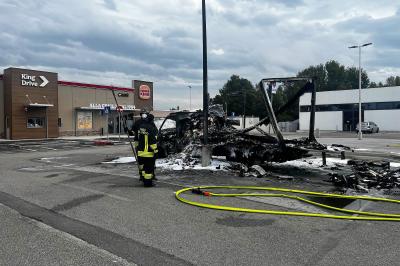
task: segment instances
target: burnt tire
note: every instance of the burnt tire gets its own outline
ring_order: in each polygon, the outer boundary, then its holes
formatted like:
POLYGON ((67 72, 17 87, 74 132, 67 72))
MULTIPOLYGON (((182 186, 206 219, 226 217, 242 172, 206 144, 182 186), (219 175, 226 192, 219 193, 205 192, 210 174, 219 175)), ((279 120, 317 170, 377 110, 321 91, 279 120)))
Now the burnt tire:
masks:
POLYGON ((152 187, 153 185, 153 179, 145 179, 143 180, 144 186, 145 187, 152 187))

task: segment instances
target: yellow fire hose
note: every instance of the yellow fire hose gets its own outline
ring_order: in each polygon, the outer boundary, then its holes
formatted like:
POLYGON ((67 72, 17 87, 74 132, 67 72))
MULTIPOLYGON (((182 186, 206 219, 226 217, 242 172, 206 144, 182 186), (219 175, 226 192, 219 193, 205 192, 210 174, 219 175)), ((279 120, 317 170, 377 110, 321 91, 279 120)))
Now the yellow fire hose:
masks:
POLYGON ((383 221, 393 221, 400 222, 400 214, 380 213, 359 211, 342 208, 339 208, 312 201, 298 196, 285 194, 246 193, 215 193, 202 190, 217 189, 237 189, 260 191, 266 191, 285 192, 295 194, 311 195, 321 197, 371 201, 393 203, 400 204, 400 200, 365 196, 352 196, 326 193, 318 192, 268 187, 238 186, 201 186, 199 187, 188 187, 175 192, 176 198, 180 201, 187 204, 204 208, 229 211, 278 215, 284 215, 327 218, 335 219, 356 220, 383 221), (288 211, 281 211, 258 209, 252 209, 210 204, 193 201, 184 198, 180 195, 188 191, 192 191, 193 193, 205 196, 220 197, 280 197, 293 199, 297 200, 320 207, 340 212, 359 215, 362 216, 338 215, 319 213, 298 212, 288 211))

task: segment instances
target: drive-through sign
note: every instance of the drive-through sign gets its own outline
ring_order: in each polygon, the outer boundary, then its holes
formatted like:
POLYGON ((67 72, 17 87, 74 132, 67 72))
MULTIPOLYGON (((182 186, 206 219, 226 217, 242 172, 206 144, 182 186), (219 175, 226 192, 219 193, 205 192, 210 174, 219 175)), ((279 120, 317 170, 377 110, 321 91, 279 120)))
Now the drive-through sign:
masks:
POLYGON ((22 86, 39 87, 44 87, 49 83, 48 79, 44 76, 38 76, 25 74, 21 74, 21 84, 22 86))

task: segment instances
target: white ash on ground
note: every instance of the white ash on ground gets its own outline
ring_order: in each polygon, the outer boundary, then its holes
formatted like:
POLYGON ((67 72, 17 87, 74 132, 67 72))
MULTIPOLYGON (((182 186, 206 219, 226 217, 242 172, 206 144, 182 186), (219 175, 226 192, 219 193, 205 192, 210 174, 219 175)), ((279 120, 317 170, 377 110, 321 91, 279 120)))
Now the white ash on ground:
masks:
POLYGON ((231 167, 231 163, 217 159, 212 159, 210 165, 205 167, 201 166, 201 160, 192 158, 167 158, 165 159, 160 159, 156 161, 156 167, 161 168, 167 170, 181 171, 186 170, 199 170, 222 171, 228 171, 231 167))
POLYGON ((136 162, 136 158, 134 157, 121 157, 117 158, 112 160, 112 161, 103 162, 101 163, 108 164, 123 164, 136 162))
MULTIPOLYGON (((222 171, 228 171, 231 167, 231 163, 227 162, 225 158, 219 157, 213 157, 211 161, 211 165, 206 167, 201 167, 201 159, 191 157, 182 153, 174 156, 171 156, 167 158, 161 159, 156 159, 156 168, 160 168, 166 170, 182 171, 183 170, 199 170, 222 171)), ((124 164, 135 163, 136 161, 135 157, 119 157, 110 161, 102 162, 104 164, 124 164)))
MULTIPOLYGON (((271 164, 275 166, 288 167, 311 168, 319 168, 323 166, 323 162, 321 158, 310 158, 308 159, 304 159, 289 161, 281 163, 273 163, 271 164)), ((348 160, 342 160, 338 158, 326 158, 326 166, 329 167, 347 165, 348 160)))

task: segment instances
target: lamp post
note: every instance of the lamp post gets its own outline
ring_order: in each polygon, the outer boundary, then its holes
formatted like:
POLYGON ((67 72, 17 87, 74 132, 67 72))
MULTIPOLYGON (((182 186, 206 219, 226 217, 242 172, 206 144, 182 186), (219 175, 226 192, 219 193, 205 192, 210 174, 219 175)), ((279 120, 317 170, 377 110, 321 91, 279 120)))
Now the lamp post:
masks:
POLYGON ((192 109, 192 107, 191 102, 192 104, 191 99, 191 92, 192 86, 186 86, 189 88, 190 96, 190 102, 189 111, 193 110, 192 109))
POLYGON ((245 122, 246 124, 246 91, 244 86, 243 89, 243 99, 244 97, 243 102, 243 129, 247 128, 246 127, 245 122))
POLYGON ((203 111, 204 119, 203 124, 204 122, 203 129, 204 145, 208 145, 208 73, 207 52, 207 38, 206 17, 206 4, 205 0, 202 0, 202 26, 203 48, 203 111))
POLYGON ((361 99, 361 77, 362 73, 361 64, 361 48, 364 47, 371 45, 373 44, 371 43, 367 43, 360 45, 356 45, 348 47, 350 49, 358 48, 359 50, 359 122, 358 139, 361 140, 362 140, 362 118, 362 109, 361 104, 362 106, 361 99))
POLYGON ((209 105, 208 82, 208 74, 207 51, 207 39, 206 16, 206 1, 202 0, 202 28, 203 50, 203 121, 203 135, 202 158, 202 165, 203 167, 211 165, 211 151, 208 145, 208 113, 209 105))

